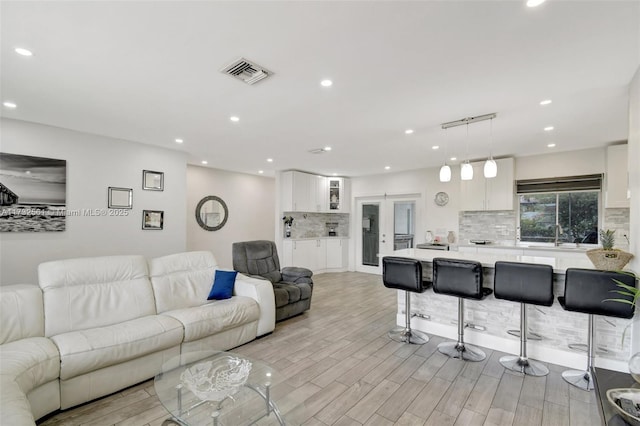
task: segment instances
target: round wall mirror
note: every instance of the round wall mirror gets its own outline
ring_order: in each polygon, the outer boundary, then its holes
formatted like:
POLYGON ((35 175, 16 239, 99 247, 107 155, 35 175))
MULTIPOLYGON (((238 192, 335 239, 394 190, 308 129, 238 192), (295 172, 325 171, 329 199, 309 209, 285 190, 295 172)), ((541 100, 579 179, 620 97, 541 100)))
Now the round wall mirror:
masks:
POLYGON ((216 196, 207 196, 198 203, 195 213, 196 219, 199 226, 208 231, 214 231, 218 230, 224 226, 228 218, 228 209, 226 203, 220 198, 216 196))

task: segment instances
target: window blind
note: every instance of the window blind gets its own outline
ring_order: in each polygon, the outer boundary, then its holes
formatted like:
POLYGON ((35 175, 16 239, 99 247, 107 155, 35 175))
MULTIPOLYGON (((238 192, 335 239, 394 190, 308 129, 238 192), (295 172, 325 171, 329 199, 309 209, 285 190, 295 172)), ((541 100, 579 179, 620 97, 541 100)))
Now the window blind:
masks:
POLYGON ((603 174, 594 174, 590 175, 571 176, 561 177, 521 180, 516 180, 516 189, 518 194, 555 192, 566 192, 592 190, 601 190, 602 186, 603 174))

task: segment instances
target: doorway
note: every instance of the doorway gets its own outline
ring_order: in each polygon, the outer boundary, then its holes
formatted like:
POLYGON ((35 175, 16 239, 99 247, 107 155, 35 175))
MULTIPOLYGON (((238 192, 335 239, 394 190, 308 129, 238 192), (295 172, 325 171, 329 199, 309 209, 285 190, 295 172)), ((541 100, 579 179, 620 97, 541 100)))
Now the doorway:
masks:
POLYGON ((413 248, 417 224, 419 216, 418 211, 418 203, 419 195, 405 195, 401 196, 385 196, 357 199, 357 215, 358 219, 356 241, 356 271, 369 273, 382 274, 382 269, 381 257, 388 255, 392 255, 394 250, 413 248))

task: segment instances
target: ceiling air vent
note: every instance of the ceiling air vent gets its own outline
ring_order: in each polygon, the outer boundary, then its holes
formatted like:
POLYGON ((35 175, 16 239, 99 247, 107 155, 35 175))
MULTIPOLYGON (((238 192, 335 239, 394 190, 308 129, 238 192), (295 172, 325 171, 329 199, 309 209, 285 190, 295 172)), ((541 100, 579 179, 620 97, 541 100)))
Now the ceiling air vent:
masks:
POLYGON ((252 85, 268 77, 273 74, 272 72, 259 65, 244 58, 241 58, 224 67, 221 72, 232 76, 250 85, 252 85))

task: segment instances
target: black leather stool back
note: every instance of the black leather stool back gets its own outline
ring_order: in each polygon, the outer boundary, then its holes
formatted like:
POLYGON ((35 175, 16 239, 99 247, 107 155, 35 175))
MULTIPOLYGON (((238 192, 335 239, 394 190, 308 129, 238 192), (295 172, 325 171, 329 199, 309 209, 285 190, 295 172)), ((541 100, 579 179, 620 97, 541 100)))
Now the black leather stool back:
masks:
POLYGON ((423 270, 421 262, 417 260, 399 257, 389 257, 383 257, 383 282, 385 287, 413 292, 420 293, 424 292, 427 287, 423 281, 422 274, 423 270))
POLYGON ((629 286, 635 287, 636 283, 634 276, 614 271, 607 271, 572 268, 568 268, 566 272, 564 297, 557 298, 565 310, 590 314, 631 319, 634 314, 634 306, 622 302, 612 301, 605 299, 624 299, 632 302, 632 297, 619 294, 614 291, 622 290, 613 279, 615 279, 629 286))
POLYGON ((440 258, 433 258, 433 290, 437 293, 451 295, 464 298, 473 299, 481 299, 487 294, 485 289, 483 289, 483 273, 481 264, 479 262, 463 260, 440 258))
POLYGON ((499 299, 503 299, 516 302, 546 306, 551 306, 554 300, 553 295, 553 268, 547 265, 498 261, 495 264, 494 289, 494 296, 499 299))

